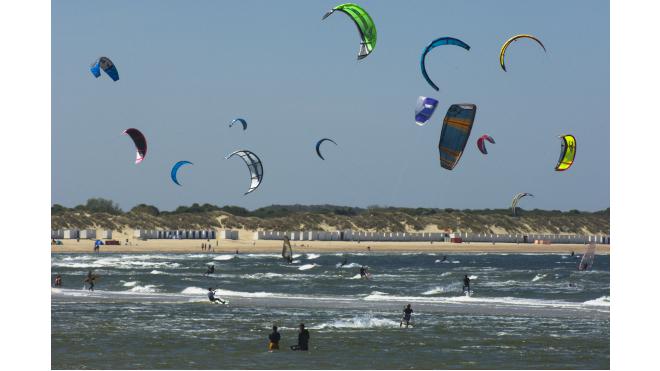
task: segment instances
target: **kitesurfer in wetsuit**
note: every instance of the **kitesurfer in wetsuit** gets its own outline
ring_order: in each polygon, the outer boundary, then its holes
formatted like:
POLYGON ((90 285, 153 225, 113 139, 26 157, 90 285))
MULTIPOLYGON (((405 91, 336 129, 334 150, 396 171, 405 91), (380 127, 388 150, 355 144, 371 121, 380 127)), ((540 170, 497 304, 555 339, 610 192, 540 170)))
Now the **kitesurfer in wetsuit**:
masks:
POLYGON ((208 290, 208 294, 207 294, 210 301, 214 303, 219 302, 223 304, 226 304, 226 302, 220 299, 215 297, 215 290, 209 287, 208 290))
POLYGON ((365 266, 361 266, 360 270, 360 274, 361 278, 368 279, 367 273, 366 270, 367 270, 365 266))
POLYGON ((272 326, 273 331, 269 336, 269 341, 268 350, 271 351, 275 350, 279 350, 279 342, 281 338, 281 336, 278 330, 277 326, 272 326))
POLYGON ((441 262, 443 262, 447 261, 447 257, 448 256, 444 255, 441 260, 441 262))
POLYGON ((470 294, 470 280, 467 274, 466 274, 463 279, 463 292, 468 292, 466 293, 470 294))
POLYGON ((214 273, 214 265, 210 265, 207 267, 207 271, 206 271, 205 275, 209 275, 214 273))
POLYGON ((58 273, 55 278, 54 285, 56 287, 61 287, 62 285, 62 278, 60 274, 58 273))
POLYGON ((348 261, 346 256, 344 256, 344 259, 342 263, 341 264, 342 267, 347 264, 348 264, 348 261))
POLYGON ((88 289, 90 291, 94 291, 94 282, 96 278, 95 274, 94 276, 93 274, 91 270, 89 271, 88 272, 87 276, 83 282, 89 284, 88 289))
POLYGON ((310 336, 309 332, 305 327, 304 323, 301 323, 299 327, 300 328, 298 336, 298 344, 296 345, 291 346, 291 350, 309 351, 308 350, 308 348, 310 336))
POLYGON ((411 316, 413 312, 412 307, 411 309, 411 304, 409 304, 403 309, 404 315, 400 323, 400 326, 401 328, 404 322, 406 326, 406 328, 408 328, 411 320, 411 316))

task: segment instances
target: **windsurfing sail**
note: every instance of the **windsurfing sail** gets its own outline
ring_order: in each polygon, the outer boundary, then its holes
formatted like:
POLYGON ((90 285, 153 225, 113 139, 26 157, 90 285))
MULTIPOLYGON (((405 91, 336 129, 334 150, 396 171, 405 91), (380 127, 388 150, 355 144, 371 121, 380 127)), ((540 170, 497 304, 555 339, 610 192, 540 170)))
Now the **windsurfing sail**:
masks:
POLYGON ((231 153, 224 158, 228 159, 236 155, 241 157, 246 164, 250 172, 251 182, 249 190, 244 194, 246 195, 254 191, 261 184, 263 177, 263 166, 261 161, 257 155, 250 151, 246 150, 238 150, 231 153))
POLYGON ((144 159, 146 155, 147 151, 147 144, 145 136, 137 129, 133 128, 129 128, 122 133, 129 136, 133 141, 136 148, 136 157, 135 164, 141 163, 144 159))
POLYGON ((417 101, 417 104, 415 110, 415 121, 418 126, 424 126, 432 116, 439 102, 436 99, 428 97, 420 96, 417 101))
POLYGON ((590 243, 582 257, 578 266, 578 270, 581 271, 585 271, 591 269, 593 265, 593 263, 595 256, 595 251, 596 247, 595 243, 590 243))
POLYGON ((446 169, 451 170, 458 164, 469 137, 476 114, 476 105, 468 103, 462 104, 453 104, 449 109, 444 119, 438 147, 440 156, 441 166, 446 169))
POLYGON ((289 237, 285 235, 283 238, 282 256, 286 261, 291 262, 293 258, 292 250, 290 242, 289 237))
POLYGON ((360 60, 368 56, 374 49, 376 45, 377 34, 375 24, 369 14, 361 7, 355 4, 350 3, 346 3, 337 6, 330 10, 323 16, 322 20, 324 20, 336 11, 339 11, 344 13, 351 18, 357 27, 361 40, 360 47, 357 59, 360 60))
POLYGON ((564 135, 560 137, 561 141, 561 150, 559 159, 557 164, 555 168, 556 171, 563 171, 569 169, 573 164, 576 152, 576 140, 574 136, 570 135, 564 135))
POLYGON ((502 45, 500 55, 500 64, 502 69, 506 72, 505 59, 505 54, 507 50, 511 43, 517 40, 525 38, 535 40, 543 49, 543 50, 547 52, 546 48, 541 41, 537 38, 531 35, 525 34, 521 34, 513 36, 509 39, 502 45))
POLYGON ((100 77, 102 69, 113 81, 118 81, 119 77, 118 70, 114 64, 109 58, 105 57, 100 57, 92 63, 90 67, 90 71, 96 78, 100 77))

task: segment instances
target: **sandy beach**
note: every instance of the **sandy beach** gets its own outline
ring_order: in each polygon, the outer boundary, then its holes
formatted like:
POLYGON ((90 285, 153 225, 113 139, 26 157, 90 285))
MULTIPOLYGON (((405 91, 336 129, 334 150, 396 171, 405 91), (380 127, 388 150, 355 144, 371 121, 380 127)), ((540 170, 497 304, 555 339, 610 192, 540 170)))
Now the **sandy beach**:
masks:
MULTIPOLYGON (((411 252, 472 253, 564 253, 568 254, 572 251, 579 255, 586 249, 584 244, 561 244, 549 245, 494 243, 476 243, 416 242, 366 242, 338 241, 291 241, 295 252, 333 253, 340 252, 366 252, 370 246, 370 252, 411 252)), ((202 240, 138 240, 129 238, 126 246, 126 236, 115 237, 122 242, 122 246, 101 246, 100 253, 118 252, 123 253, 142 253, 149 252, 172 253, 185 253, 206 252, 201 249, 202 244, 211 244, 211 252, 220 253, 233 253, 237 250, 241 253, 281 253, 282 242, 274 240, 202 240)), ((94 240, 62 240, 63 245, 51 245, 51 253, 88 253, 93 252, 94 240)), ((597 245, 597 254, 610 254, 610 245, 597 245)))

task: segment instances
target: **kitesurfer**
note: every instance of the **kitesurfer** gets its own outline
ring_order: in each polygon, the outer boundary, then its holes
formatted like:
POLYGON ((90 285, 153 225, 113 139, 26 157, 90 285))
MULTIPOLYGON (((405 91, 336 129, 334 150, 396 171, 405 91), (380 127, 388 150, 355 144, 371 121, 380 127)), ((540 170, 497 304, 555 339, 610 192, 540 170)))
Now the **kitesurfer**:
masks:
POLYGON ((281 336, 279 332, 278 333, 278 329, 277 325, 272 327, 273 332, 269 335, 269 341, 268 350, 271 351, 275 350, 279 350, 279 342, 281 338, 281 336))
POLYGON ((411 316, 413 312, 413 309, 411 308, 411 304, 407 304, 404 308, 403 312, 404 314, 402 319, 400 323, 400 328, 405 323, 407 329, 409 327, 411 320, 411 316))
POLYGON ((341 264, 342 268, 343 266, 348 264, 348 261, 346 256, 344 256, 344 259, 342 263, 341 264))
POLYGON ((469 295, 470 293, 470 280, 467 274, 466 274, 463 279, 463 290, 464 294, 466 291, 469 295))
POLYGON ((443 262, 447 261, 447 257, 448 256, 444 255, 441 260, 441 262, 443 262))
POLYGON ((571 251, 571 252, 570 256, 573 257, 575 257, 575 255, 574 251, 571 251))
POLYGON ((62 278, 60 274, 58 273, 55 278, 54 285, 56 287, 61 287, 62 285, 62 278))
POLYGON ((209 275, 214 273, 214 269, 215 269, 214 265, 209 265, 208 267, 207 265, 207 270, 205 274, 205 275, 209 275))
POLYGON ((367 268, 365 266, 361 266, 360 270, 360 274, 361 278, 366 279, 368 279, 367 270, 367 268))
POLYGON ((216 298, 215 295, 215 290, 213 290, 210 286, 208 289, 208 294, 207 294, 210 301, 213 303, 219 302, 223 304, 226 304, 226 302, 219 298, 216 298))
POLYGON ((299 328, 298 340, 298 344, 296 345, 291 346, 291 350, 309 351, 308 350, 308 348, 310 336, 309 332, 305 327, 304 323, 300 323, 299 328))

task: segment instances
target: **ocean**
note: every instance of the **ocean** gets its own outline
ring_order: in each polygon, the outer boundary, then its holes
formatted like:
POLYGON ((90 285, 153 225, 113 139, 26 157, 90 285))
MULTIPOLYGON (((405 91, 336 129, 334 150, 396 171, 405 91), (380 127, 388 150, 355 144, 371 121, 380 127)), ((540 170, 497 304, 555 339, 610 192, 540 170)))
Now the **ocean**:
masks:
POLYGON ((293 264, 286 264, 278 254, 109 254, 52 254, 52 274, 61 273, 64 286, 51 290, 51 367, 55 369, 455 369, 609 369, 610 359, 610 274, 608 255, 596 255, 592 271, 578 272, 576 258, 558 254, 448 254, 445 262, 441 253, 303 253, 295 254, 293 264), (311 333, 310 352, 293 352, 288 347, 296 343, 298 323, 304 323, 311 333), (267 340, 273 323, 281 328, 280 352, 267 352, 267 340), (400 328, 403 306, 412 304, 414 327, 400 328), (209 287, 217 288, 217 296, 229 300, 229 305, 212 305, 205 296, 209 287), (94 293, 83 289, 83 280, 90 269, 98 276, 94 293), (462 292, 462 277, 467 274, 471 279, 471 297, 462 292), (360 279, 359 266, 367 266, 372 278, 360 279), (204 276, 208 264, 215 264, 215 274, 204 276), (345 257, 349 264, 340 266, 345 257))

